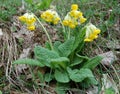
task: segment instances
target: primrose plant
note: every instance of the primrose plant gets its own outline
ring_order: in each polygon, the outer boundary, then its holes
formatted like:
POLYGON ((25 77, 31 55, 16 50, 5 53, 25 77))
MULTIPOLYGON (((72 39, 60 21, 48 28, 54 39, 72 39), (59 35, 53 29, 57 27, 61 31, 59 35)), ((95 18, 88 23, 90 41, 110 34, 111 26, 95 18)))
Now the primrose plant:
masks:
POLYGON ((72 11, 68 12, 63 21, 61 21, 60 17, 56 11, 51 9, 47 10, 41 14, 41 19, 49 23, 54 24, 56 25, 60 23, 63 28, 63 32, 62 33, 64 37, 64 42, 59 41, 55 41, 53 44, 52 42, 49 35, 47 30, 46 29, 43 25, 40 19, 36 17, 33 13, 27 13, 22 16, 19 17, 19 20, 24 22, 29 30, 35 30, 35 22, 38 22, 39 24, 43 29, 43 30, 48 38, 48 41, 50 41, 45 44, 48 44, 44 47, 40 46, 36 46, 34 49, 35 58, 34 59, 30 59, 26 58, 27 59, 21 59, 17 60, 12 64, 24 64, 35 65, 41 67, 47 67, 52 71, 46 72, 47 73, 43 74, 44 82, 49 82, 56 79, 57 83, 66 84, 70 84, 70 82, 74 82, 84 84, 87 86, 94 84, 95 84, 96 86, 97 82, 92 72, 92 71, 100 62, 102 58, 103 57, 97 56, 90 58, 86 56, 82 56, 81 53, 83 47, 86 42, 91 42, 98 37, 99 32, 100 34, 100 29, 99 29, 94 25, 91 23, 89 23, 85 24, 86 20, 87 20, 83 15, 83 14, 79 9, 77 4, 72 4, 71 6, 71 10, 72 11))

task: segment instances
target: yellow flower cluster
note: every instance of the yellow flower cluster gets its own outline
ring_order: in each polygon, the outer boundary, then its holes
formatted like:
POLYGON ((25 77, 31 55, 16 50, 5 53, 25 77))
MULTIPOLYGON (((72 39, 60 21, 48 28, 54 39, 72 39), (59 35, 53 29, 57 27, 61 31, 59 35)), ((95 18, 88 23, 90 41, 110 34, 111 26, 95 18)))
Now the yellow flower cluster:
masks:
POLYGON ((29 30, 35 30, 35 24, 36 20, 33 14, 29 13, 25 13, 24 15, 19 17, 19 20, 24 22, 25 23, 26 23, 28 31, 29 30))
POLYGON ((60 18, 56 11, 52 10, 48 10, 46 11, 41 14, 41 18, 48 22, 55 24, 57 24, 60 20, 60 18))
POLYGON ((84 41, 86 42, 90 42, 97 38, 98 38, 98 34, 101 32, 100 29, 96 28, 93 24, 89 23, 86 27, 86 33, 84 41))
POLYGON ((63 25, 65 26, 69 26, 70 28, 74 28, 79 24, 81 24, 85 22, 86 20, 87 19, 83 17, 83 13, 80 11, 78 11, 78 5, 77 4, 73 4, 72 6, 71 4, 71 10, 72 11, 68 12, 63 21, 63 25))

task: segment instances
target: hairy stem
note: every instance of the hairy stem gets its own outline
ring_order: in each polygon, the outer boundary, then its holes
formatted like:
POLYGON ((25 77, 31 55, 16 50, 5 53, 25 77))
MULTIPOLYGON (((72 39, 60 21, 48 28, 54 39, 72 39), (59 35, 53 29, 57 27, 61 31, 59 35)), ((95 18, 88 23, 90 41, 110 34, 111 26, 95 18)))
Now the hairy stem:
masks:
POLYGON ((51 49, 53 50, 52 41, 50 38, 50 37, 46 29, 37 17, 37 16, 34 15, 40 25, 43 29, 49 41, 51 49))

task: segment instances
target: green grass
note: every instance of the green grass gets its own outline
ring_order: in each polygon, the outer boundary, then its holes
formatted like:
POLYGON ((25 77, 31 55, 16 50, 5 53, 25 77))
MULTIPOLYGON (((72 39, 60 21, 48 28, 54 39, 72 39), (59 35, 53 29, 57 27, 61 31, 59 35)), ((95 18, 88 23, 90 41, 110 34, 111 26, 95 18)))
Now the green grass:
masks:
POLYGON ((21 6, 21 1, 19 0, 1 0, 0 3, 0 20, 10 20, 13 15, 17 14, 17 9, 18 11, 19 6, 21 6))

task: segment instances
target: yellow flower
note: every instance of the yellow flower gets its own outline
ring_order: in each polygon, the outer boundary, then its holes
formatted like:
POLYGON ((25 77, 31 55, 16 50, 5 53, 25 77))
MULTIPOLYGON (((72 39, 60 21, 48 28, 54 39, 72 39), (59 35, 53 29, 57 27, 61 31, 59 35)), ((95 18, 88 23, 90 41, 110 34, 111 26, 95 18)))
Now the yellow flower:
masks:
POLYGON ((94 41, 88 38, 85 38, 84 40, 85 42, 89 42, 94 41))
POLYGON ((33 14, 31 13, 25 13, 24 15, 19 17, 19 20, 24 22, 27 26, 27 29, 30 30, 35 30, 35 25, 33 24, 37 21, 36 20, 33 14))
POLYGON ((69 26, 71 28, 75 28, 76 26, 77 24, 78 26, 78 21, 77 23, 76 19, 72 18, 68 15, 64 18, 63 23, 64 26, 69 26))
POLYGON ((50 11, 47 11, 45 12, 41 15, 41 19, 42 17, 45 21, 49 22, 52 22, 53 17, 53 13, 52 15, 50 11))
POLYGON ((60 19, 61 18, 58 17, 54 18, 53 23, 54 24, 58 24, 58 23, 60 19))
POLYGON ((26 19, 26 23, 29 24, 31 24, 35 22, 37 20, 34 18, 29 18, 31 19, 26 19))
POLYGON ((26 21, 26 17, 24 16, 20 16, 19 19, 21 21, 26 21))
POLYGON ((45 19, 46 14, 45 16, 44 12, 42 15, 41 13, 41 18, 44 19, 45 19))
POLYGON ((72 11, 68 12, 63 21, 63 25, 65 26, 69 26, 70 28, 74 28, 78 25, 84 23, 87 19, 83 17, 83 13, 80 11, 78 11, 78 5, 76 4, 72 4, 71 6, 71 10, 72 11))
POLYGON ((70 16, 71 16, 77 19, 82 16, 82 12, 76 10, 72 10, 71 12, 70 10, 70 16))
POLYGON ((99 29, 95 29, 93 33, 95 34, 99 34, 101 31, 99 29))
POLYGON ((52 10, 48 10, 46 11, 41 14, 41 18, 45 20, 47 22, 52 22, 50 23, 57 24, 59 22, 60 18, 57 13, 57 12, 52 10))
POLYGON ((85 22, 87 19, 82 16, 80 18, 80 22, 81 24, 85 22))
POLYGON ((75 28, 76 24, 76 19, 75 19, 69 15, 69 12, 65 17, 63 21, 63 25, 65 26, 69 26, 71 28, 75 28))
POLYGON ((69 23, 69 27, 73 29, 74 27, 75 29, 76 25, 71 23, 70 25, 69 23))
POLYGON ((71 28, 75 28, 77 24, 75 20, 76 19, 72 19, 68 21, 68 26, 71 28))
POLYGON ((90 42, 97 38, 98 38, 98 34, 101 32, 100 29, 97 28, 92 24, 91 23, 87 25, 86 28, 86 33, 84 41, 86 42, 90 42))
POLYGON ((29 26, 27 26, 27 29, 30 30, 35 30, 35 26, 33 25, 29 26))
POLYGON ((36 21, 36 20, 33 14, 29 13, 25 13, 24 15, 19 17, 19 20, 22 21, 26 22, 26 21, 30 20, 34 22, 36 21))
POLYGON ((76 4, 72 4, 71 6, 71 10, 77 10, 78 9, 78 5, 76 4))
POLYGON ((98 38, 98 35, 97 35, 93 33, 89 36, 89 39, 93 40, 94 39, 98 38))
POLYGON ((63 24, 64 26, 68 26, 68 22, 69 24, 68 20, 63 20, 63 24))

